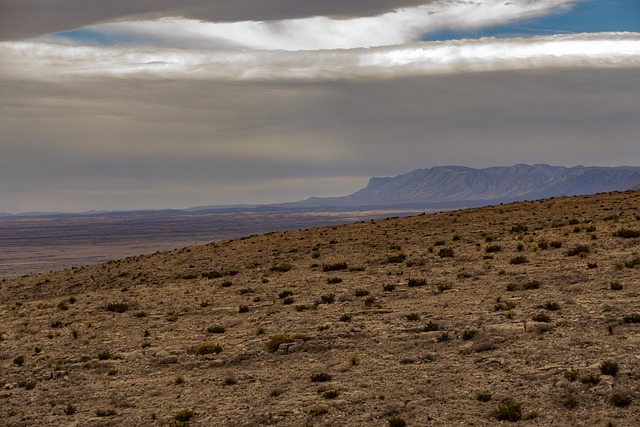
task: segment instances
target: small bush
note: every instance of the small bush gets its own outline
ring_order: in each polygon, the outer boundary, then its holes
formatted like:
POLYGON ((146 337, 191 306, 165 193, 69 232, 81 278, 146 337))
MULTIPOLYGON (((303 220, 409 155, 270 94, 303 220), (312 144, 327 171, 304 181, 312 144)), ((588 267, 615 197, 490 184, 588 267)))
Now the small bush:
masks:
POLYGON ((96 416, 99 417, 103 417, 112 416, 116 414, 116 411, 111 409, 104 410, 102 409, 97 409, 95 412, 96 416))
POLYGON ((547 250, 549 247, 549 243, 546 241, 539 241, 537 245, 539 249, 543 250, 547 250))
POLYGON ((492 394, 489 392, 476 392, 475 397, 476 400, 482 402, 487 402, 491 401, 492 397, 492 394))
POLYGON ((367 296, 371 293, 368 290, 364 289, 356 289, 354 293, 356 297, 360 297, 367 296))
POLYGON ((194 351, 196 355, 218 354, 223 351, 222 347, 218 344, 210 342, 206 342, 208 343, 203 343, 197 346, 194 351))
POLYGON ((569 394, 564 397, 563 402, 563 406, 569 409, 573 409, 577 407, 578 403, 576 398, 573 394, 569 394))
POLYGON ((396 286, 397 285, 391 284, 385 284, 387 285, 383 285, 383 291, 386 292, 393 292, 395 290, 396 286))
POLYGON ((528 259, 524 256, 518 256, 511 258, 510 263, 510 264, 515 265, 523 264, 528 262, 528 259))
POLYGON ((511 229, 510 230, 511 233, 523 233, 528 231, 528 227, 526 224, 522 223, 518 223, 518 224, 513 225, 511 229))
POLYGON ((112 356, 109 350, 105 350, 98 353, 97 356, 99 360, 109 360, 112 356))
POLYGON ((624 262, 624 266, 627 268, 634 268, 638 265, 640 265, 640 257, 637 257, 630 260, 624 262))
POLYGON ((278 294, 279 299, 284 299, 293 295, 293 292, 289 290, 284 290, 278 294))
POLYGON ((438 331, 439 329, 439 324, 432 321, 428 321, 430 322, 426 325, 425 326, 423 330, 426 332, 434 331, 438 331))
POLYGON ((556 249, 561 248, 563 244, 562 243, 561 241, 551 241, 550 243, 549 241, 549 246, 552 248, 556 249))
POLYGON ((229 375, 225 377, 223 383, 228 386, 237 384, 237 380, 234 376, 230 375, 229 375))
POLYGON ((310 410, 310 414, 314 416, 319 416, 328 413, 328 408, 321 406, 317 407, 315 407, 310 410))
POLYGON ((316 373, 311 376, 311 381, 314 382, 327 382, 332 380, 332 376, 330 374, 326 373, 316 373))
POLYGON ((106 305, 106 310, 112 312, 122 313, 126 312, 129 308, 129 305, 125 303, 110 303, 106 305))
POLYGON ((247 313, 249 311, 249 307, 245 305, 240 305, 239 308, 238 312, 241 313, 247 313))
POLYGON ((345 270, 349 267, 348 266, 346 262, 340 262, 336 263, 328 264, 323 264, 321 269, 325 272, 334 271, 345 270))
POLYGON ((389 427, 406 427, 407 424, 405 420, 396 416, 392 416, 387 419, 389 427))
POLYGON ((408 281, 408 286, 411 287, 417 287, 424 286, 427 284, 426 279, 420 279, 410 278, 408 281))
POLYGON ((330 304, 334 302, 335 300, 335 295, 331 293, 332 294, 326 294, 321 296, 321 302, 325 304, 330 304))
POLYGON ((420 315, 417 313, 411 313, 407 315, 406 316, 407 320, 412 321, 416 321, 420 320, 420 315))
POLYGON ((288 305, 293 304, 294 300, 294 298, 292 297, 287 297, 283 299, 283 304, 288 305))
POLYGON ((623 320, 625 324, 626 323, 640 323, 640 314, 632 314, 630 315, 624 316, 623 320))
POLYGON ((621 392, 616 392, 611 395, 611 396, 610 400, 611 404, 617 407, 626 407, 630 405, 632 401, 632 399, 628 394, 621 392))
POLYGON ((490 245, 485 248, 485 252, 488 253, 493 253, 500 252, 501 250, 501 246, 496 244, 492 245, 490 245))
POLYGON ((593 385, 597 385, 600 381, 600 377, 597 375, 590 373, 592 374, 585 375, 581 377, 580 378, 580 382, 583 384, 593 385))
POLYGON ((497 298, 496 301, 494 308, 495 311, 507 311, 511 310, 515 307, 515 303, 514 303, 510 301, 501 301, 500 298, 497 298))
POLYGON ((545 301, 544 307, 546 310, 555 311, 560 309, 560 305, 556 302, 552 301, 547 301, 546 303, 545 301))
POLYGON ((210 279, 219 278, 223 276, 223 275, 221 272, 217 271, 213 271, 205 273, 202 276, 205 278, 210 279))
POLYGON ((332 278, 328 278, 327 281, 328 284, 337 284, 342 282, 343 280, 342 278, 336 277, 330 277, 332 278))
POLYGON ((401 263, 405 261, 407 257, 406 254, 402 253, 397 254, 388 256, 388 262, 391 263, 401 263))
POLYGON ((500 404, 494 413, 495 418, 501 421, 505 421, 516 422, 522 420, 522 411, 521 404, 516 402, 505 402, 500 404))
POLYGON ((344 314, 340 316, 340 321, 345 322, 349 322, 352 318, 352 316, 348 314, 344 314))
POLYGON ((542 313, 537 313, 532 316, 532 320, 539 322, 542 322, 547 323, 550 321, 550 317, 546 314, 541 312, 542 313))
POLYGON ((339 392, 338 390, 326 390, 325 392, 324 390, 323 397, 326 399, 334 399, 338 397, 340 393, 339 392))
POLYGON ((279 348, 281 344, 288 343, 292 343, 297 340, 301 340, 306 341, 310 338, 306 335, 302 334, 294 334, 292 335, 285 333, 273 335, 267 345, 268 351, 271 352, 276 352, 279 348))
POLYGON ((452 248, 443 248, 438 251, 437 255, 442 258, 453 257, 454 257, 454 252, 452 248))
POLYGON ((230 280, 225 280, 221 282, 221 286, 227 288, 233 286, 233 282, 230 280))
POLYGON ((178 411, 174 417, 175 421, 187 422, 191 420, 194 415, 194 411, 187 409, 183 409, 178 411))
POLYGON ((283 262, 281 263, 275 264, 275 265, 271 267, 271 270, 275 272, 282 272, 282 273, 290 271, 293 267, 294 266, 288 263, 283 262))
POLYGON ((618 364, 614 361, 606 360, 601 363, 599 367, 602 375, 616 376, 619 370, 618 364))
POLYGON ((578 245, 573 248, 569 249, 566 253, 567 256, 575 256, 586 257, 591 251, 590 247, 586 245, 578 245))
POLYGON ((563 374, 565 378, 566 379, 571 382, 573 382, 577 380, 579 376, 579 371, 573 368, 569 370, 565 370, 563 374))
POLYGON ((636 238, 640 237, 640 231, 629 229, 623 228, 618 229, 614 234, 615 237, 628 238, 636 238))
POLYGON ((223 326, 219 325, 215 325, 207 328, 207 332, 210 333, 214 333, 218 334, 223 333, 225 332, 225 328, 223 326))
POLYGON ((477 331, 475 330, 464 330, 462 336, 463 340, 467 341, 468 340, 472 340, 475 336, 477 333, 477 331))
POLYGON ((526 290, 532 290, 539 289, 541 286, 541 282, 537 280, 534 280, 526 282, 523 285, 523 289, 526 290))
POLYGON ((77 411, 76 407, 70 403, 65 407, 64 412, 67 415, 72 415, 76 413, 77 411))
POLYGON ((24 357, 22 356, 17 356, 17 357, 13 359, 13 363, 18 366, 22 366, 24 363, 24 357))
POLYGON ((619 282, 615 281, 610 283, 610 289, 616 291, 621 290, 623 289, 623 285, 619 282))

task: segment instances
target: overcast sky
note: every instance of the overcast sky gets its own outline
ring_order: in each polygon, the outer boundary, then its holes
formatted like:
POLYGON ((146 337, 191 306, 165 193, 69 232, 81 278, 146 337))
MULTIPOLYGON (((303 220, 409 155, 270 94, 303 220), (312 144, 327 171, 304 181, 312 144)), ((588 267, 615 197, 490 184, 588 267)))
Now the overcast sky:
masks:
POLYGON ((0 0, 0 212, 109 210, 186 207, 200 205, 296 201, 312 196, 344 196, 365 186, 370 176, 391 176, 441 164, 483 167, 528 163, 563 165, 640 165, 640 2, 633 0, 482 0, 461 2, 453 0, 337 0, 323 1, 297 0, 126 0, 0 0))

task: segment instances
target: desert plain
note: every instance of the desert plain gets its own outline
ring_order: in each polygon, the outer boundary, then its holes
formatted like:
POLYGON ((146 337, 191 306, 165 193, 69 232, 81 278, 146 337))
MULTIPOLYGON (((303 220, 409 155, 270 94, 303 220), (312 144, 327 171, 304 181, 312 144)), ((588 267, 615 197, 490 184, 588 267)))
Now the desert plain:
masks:
POLYGON ((400 218, 374 219, 343 225, 261 234, 0 281, 0 426, 486 426, 638 426, 640 416, 640 193, 631 191, 531 201, 400 218))

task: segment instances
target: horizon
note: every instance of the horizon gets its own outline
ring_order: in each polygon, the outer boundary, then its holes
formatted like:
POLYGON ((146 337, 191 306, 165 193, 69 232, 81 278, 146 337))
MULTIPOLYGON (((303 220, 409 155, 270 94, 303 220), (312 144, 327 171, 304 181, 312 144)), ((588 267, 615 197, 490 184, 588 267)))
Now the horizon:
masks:
POLYGON ((603 167, 640 163, 640 22, 629 18, 640 14, 640 4, 631 0, 601 2, 590 0, 486 1, 474 5, 450 0, 400 0, 391 5, 381 2, 302 2, 292 9, 285 0, 225 2, 213 6, 196 0, 93 3, 78 6, 75 14, 62 13, 74 1, 65 0, 35 9, 18 4, 5 7, 0 18, 0 150, 0 213, 160 210, 212 205, 271 204, 316 197, 340 197, 364 188, 371 177, 395 176, 419 169, 453 164, 479 169, 507 164, 597 165, 603 167))

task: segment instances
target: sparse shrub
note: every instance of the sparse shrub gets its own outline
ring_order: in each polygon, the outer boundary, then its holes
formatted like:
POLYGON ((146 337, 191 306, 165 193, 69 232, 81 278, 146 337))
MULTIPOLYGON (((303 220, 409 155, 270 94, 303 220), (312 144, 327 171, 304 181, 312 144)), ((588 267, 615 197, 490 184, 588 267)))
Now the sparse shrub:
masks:
POLYGON ((251 294, 255 292, 255 289, 251 288, 244 288, 239 290, 239 294, 242 295, 251 294))
POLYGON ((640 237, 640 231, 629 229, 623 228, 621 228, 615 232, 613 236, 624 238, 636 238, 640 237))
POLYGON ((345 322, 349 322, 352 318, 352 316, 348 314, 344 314, 340 316, 340 321, 345 322))
POLYGON ((217 271, 213 271, 205 273, 202 276, 205 278, 210 279, 219 278, 223 276, 223 275, 221 272, 217 271))
POLYGON ((199 345, 194 349, 195 355, 199 355, 218 354, 223 351, 222 347, 218 344, 211 342, 207 342, 199 345))
POLYGON ((294 300, 294 298, 292 297, 287 297, 283 299, 283 304, 288 305, 293 304, 294 300))
POLYGON ((58 320, 55 320, 50 323, 51 328, 58 328, 63 326, 63 324, 62 322, 58 320))
POLYGON ((346 270, 348 267, 346 262, 336 262, 338 263, 327 264, 323 264, 321 269, 325 272, 333 271, 346 270))
POLYGON ((573 382, 577 380, 579 376, 579 371, 573 368, 569 370, 565 370, 563 374, 565 378, 566 379, 571 382, 573 382))
POLYGON ((430 322, 426 325, 425 326, 423 330, 426 332, 434 331, 438 331, 439 329, 439 324, 432 321, 428 321, 430 322))
POLYGON ((532 290, 539 289, 541 286, 541 282, 537 280, 530 280, 532 281, 525 282, 523 285, 523 289, 526 290, 532 290))
POLYGON ((416 321, 420 320, 420 315, 417 313, 411 313, 406 315, 407 320, 412 321, 416 321))
POLYGON ((230 280, 225 280, 221 282, 221 286, 226 288, 229 287, 233 286, 233 282, 230 280))
POLYGON ((587 268, 590 269, 594 269, 598 267, 597 263, 587 263, 587 268))
POLYGON ((406 427, 407 424, 405 420, 396 416, 392 416, 387 419, 389 427, 406 427))
POLYGON ((437 290, 440 294, 441 293, 447 290, 451 290, 452 288, 453 287, 449 284, 446 284, 442 283, 437 285, 437 290))
POLYGON ((468 340, 472 340, 475 336, 477 333, 477 331, 475 330, 464 330, 462 336, 463 340, 467 341, 468 340))
POLYGON ((556 249, 561 248, 563 244, 562 243, 561 241, 551 241, 550 243, 549 241, 549 246, 552 248, 556 249))
POLYGON ((447 243, 443 240, 438 240, 432 245, 437 246, 442 246, 446 244, 447 243))
POLYGON ((105 409, 107 410, 101 409, 97 409, 95 412, 96 416, 99 417, 104 417, 116 415, 116 411, 112 409, 105 409))
POLYGON ((417 287, 424 286, 427 284, 426 279, 422 279, 410 278, 408 281, 408 286, 411 287, 417 287))
POLYGON ((13 359, 13 364, 17 365, 18 366, 23 366, 24 362, 24 357, 22 356, 17 356, 17 357, 13 359))
POLYGON ((567 256, 573 256, 586 257, 591 251, 590 247, 586 245, 578 245, 573 248, 569 249, 566 253, 567 256))
POLYGON ((620 407, 626 407, 630 405, 632 401, 632 399, 628 394, 621 392, 614 392, 611 396, 610 401, 613 406, 620 407))
POLYGON ((184 377, 183 377, 179 375, 175 378, 174 383, 174 384, 179 385, 184 384, 185 382, 184 377))
POLYGON ((230 375, 229 375, 225 377, 223 383, 228 386, 237 384, 237 380, 234 376, 230 375))
POLYGON ((516 249, 519 253, 520 252, 524 250, 524 246, 523 243, 518 243, 516 247, 516 249))
POLYGON ((569 409, 573 409, 577 407, 578 403, 576 398, 573 394, 569 394, 564 397, 563 402, 563 406, 569 409))
POLYGON ((624 316, 623 320, 625 324, 626 323, 640 323, 640 314, 632 314, 630 315, 624 316))
POLYGON ((522 223, 518 223, 518 224, 513 225, 511 229, 510 230, 511 233, 523 233, 528 231, 528 227, 526 224, 522 223))
POLYGON ((112 356, 109 350, 105 350, 98 353, 97 356, 99 360, 107 360, 111 358, 112 356))
POLYGON ((515 303, 514 303, 510 301, 502 301, 500 297, 499 297, 497 298, 496 299, 496 303, 494 307, 495 312, 496 311, 507 311, 511 310, 515 307, 515 303))
POLYGON ((129 308, 129 305, 125 303, 108 303, 106 307, 106 310, 112 312, 122 313, 126 312, 129 308))
POLYGON ((342 278, 336 277, 330 277, 332 278, 328 278, 327 281, 328 284, 337 284, 342 282, 343 280, 342 278))
POLYGON ((542 250, 547 250, 549 248, 549 244, 548 242, 543 240, 544 241, 539 241, 537 244, 538 248, 542 250))
POLYGON ((454 256, 454 252, 452 248, 443 248, 439 250, 437 254, 439 257, 444 258, 452 257, 454 256))
POLYGON ((606 361, 602 361, 599 367, 600 371, 602 375, 616 376, 619 370, 618 364, 616 362, 608 360, 604 360, 606 361))
POLYGON ((600 381, 600 377, 595 374, 591 373, 580 377, 580 382, 584 384, 593 385, 597 385, 600 381))
POLYGON ((475 393, 475 399, 478 401, 483 402, 487 402, 491 401, 492 397, 492 394, 489 392, 484 392, 480 391, 475 393))
POLYGON ((532 320, 539 322, 542 322, 547 323, 550 321, 550 317, 546 314, 541 312, 542 313, 537 313, 532 316, 532 320))
POLYGON ((391 284, 385 284, 387 285, 383 285, 383 291, 386 292, 393 292, 395 290, 396 286, 397 285, 391 284))
POLYGON ((213 333, 220 334, 225 332, 225 328, 223 326, 219 325, 214 325, 207 328, 207 330, 208 333, 213 333))
POLYGON ((640 265, 640 257, 637 257, 630 260, 624 262, 624 266, 627 268, 634 268, 638 265, 640 265))
POLYGON ((283 290, 285 291, 281 291, 278 295, 279 299, 284 299, 293 295, 293 292, 289 290, 283 290))
POLYGON ((279 348, 281 344, 292 343, 298 340, 306 341, 310 338, 306 335, 302 334, 295 334, 291 335, 286 333, 279 334, 273 335, 267 345, 268 351, 271 352, 276 352, 279 348))
POLYGON ((493 253, 500 252, 501 250, 501 246, 496 244, 494 244, 486 247, 485 250, 486 253, 493 253))
POLYGON ((72 415, 76 413, 77 411, 76 407, 70 403, 67 403, 69 404, 65 407, 64 412, 67 415, 72 415))
POLYGON ((623 285, 619 282, 615 281, 610 283, 610 289, 616 291, 621 290, 623 289, 623 285))
POLYGON ((391 263, 401 263, 405 261, 407 257, 406 254, 402 253, 398 253, 400 254, 390 255, 388 257, 388 262, 391 263))
POLYGON ((354 293, 356 297, 360 297, 367 296, 371 293, 368 290, 364 289, 356 289, 354 293))
POLYGON ((340 393, 339 392, 338 390, 326 390, 325 392, 324 390, 323 397, 326 399, 334 399, 338 397, 340 393))
POLYGON ((450 340, 451 339, 448 333, 449 332, 443 332, 437 337, 437 341, 440 342, 446 342, 450 340))
POLYGON ((373 306, 376 301, 375 297, 371 296, 367 296, 364 301, 364 303, 366 307, 370 307, 373 306))
POLYGON ((275 272, 280 272, 282 273, 290 271, 293 267, 293 265, 285 262, 281 262, 283 263, 274 264, 276 265, 272 266, 271 270, 275 272))
POLYGON ((57 308, 64 311, 68 310, 68 308, 67 301, 65 300, 58 302, 57 308))
POLYGON ((241 313, 247 313, 249 311, 249 307, 245 305, 240 305, 239 308, 238 312, 241 313))
POLYGON ((330 304, 334 302, 335 300, 335 295, 331 293, 332 294, 326 294, 321 296, 321 299, 322 303, 326 304, 330 304))
POLYGON ((544 303, 544 308, 551 311, 555 311, 560 309, 560 307, 558 303, 554 301, 548 301, 544 303))
POLYGON ((330 374, 326 373, 316 373, 311 376, 311 381, 314 382, 327 382, 332 380, 332 376, 330 374))
POLYGON ((194 415, 194 411, 187 409, 183 409, 178 411, 174 417, 175 420, 178 421, 183 422, 187 422, 191 420, 194 415))
POLYGON ((516 402, 502 402, 498 407, 494 413, 495 418, 501 421, 505 421, 516 422, 522 420, 522 408, 520 403, 516 402))
POLYGON ((328 408, 327 408, 323 406, 317 406, 319 407, 315 407, 310 410, 310 414, 313 416, 319 416, 328 413, 328 408))
POLYGON ((528 259, 524 256, 520 255, 522 256, 518 256, 511 258, 510 263, 510 264, 515 265, 523 264, 528 262, 528 259))

